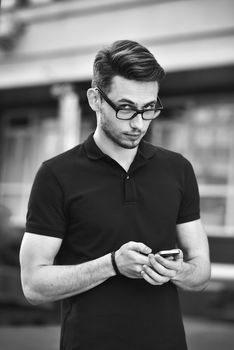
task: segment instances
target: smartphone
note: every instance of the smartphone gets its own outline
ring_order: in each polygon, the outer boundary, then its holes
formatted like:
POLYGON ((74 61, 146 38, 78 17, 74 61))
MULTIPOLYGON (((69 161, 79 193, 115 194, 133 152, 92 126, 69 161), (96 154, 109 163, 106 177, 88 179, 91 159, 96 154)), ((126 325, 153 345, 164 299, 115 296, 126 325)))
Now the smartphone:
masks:
POLYGON ((163 250, 158 252, 158 254, 165 258, 173 258, 180 253, 180 250, 178 249, 172 249, 170 250, 163 250))

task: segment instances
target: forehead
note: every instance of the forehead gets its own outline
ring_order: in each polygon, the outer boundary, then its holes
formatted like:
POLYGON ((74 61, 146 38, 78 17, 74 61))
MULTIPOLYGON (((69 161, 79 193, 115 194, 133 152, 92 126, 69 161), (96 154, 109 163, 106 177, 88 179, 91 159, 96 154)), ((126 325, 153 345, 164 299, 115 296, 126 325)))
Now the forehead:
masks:
POLYGON ((159 87, 158 83, 156 81, 150 82, 143 82, 132 80, 127 79, 120 76, 114 76, 112 81, 108 95, 111 98, 115 100, 124 99, 128 99, 134 102, 146 102, 151 101, 157 98, 159 87))

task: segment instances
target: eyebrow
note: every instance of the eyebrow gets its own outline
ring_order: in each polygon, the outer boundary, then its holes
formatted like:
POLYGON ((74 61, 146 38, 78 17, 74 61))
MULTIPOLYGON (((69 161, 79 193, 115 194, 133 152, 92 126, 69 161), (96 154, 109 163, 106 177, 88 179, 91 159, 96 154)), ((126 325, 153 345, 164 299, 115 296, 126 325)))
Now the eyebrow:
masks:
MULTIPOLYGON (((123 98, 119 100, 118 99, 117 103, 124 103, 122 102, 130 104, 136 107, 137 108, 136 104, 132 101, 128 99, 123 98)), ((157 100, 153 100, 149 102, 147 102, 147 103, 143 105, 143 108, 148 106, 149 105, 154 103, 155 105, 157 104, 157 100)))

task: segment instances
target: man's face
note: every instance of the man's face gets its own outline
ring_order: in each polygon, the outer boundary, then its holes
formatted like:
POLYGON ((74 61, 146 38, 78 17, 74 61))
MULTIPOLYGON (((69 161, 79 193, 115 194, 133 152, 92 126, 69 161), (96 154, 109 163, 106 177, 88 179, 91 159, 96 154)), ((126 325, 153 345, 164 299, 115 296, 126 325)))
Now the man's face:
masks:
MULTIPOLYGON (((117 145, 123 148, 130 149, 137 147, 142 138, 145 134, 151 122, 150 120, 143 120, 141 114, 139 114, 131 120, 120 120, 116 118, 116 113, 112 107, 102 98, 101 108, 100 109, 98 126, 107 138, 117 145)), ((151 103, 152 104, 156 103, 159 87, 157 82, 140 82, 126 79, 120 76, 115 76, 112 80, 110 92, 106 95, 113 101, 116 106, 123 108, 132 108, 143 109, 151 103)))

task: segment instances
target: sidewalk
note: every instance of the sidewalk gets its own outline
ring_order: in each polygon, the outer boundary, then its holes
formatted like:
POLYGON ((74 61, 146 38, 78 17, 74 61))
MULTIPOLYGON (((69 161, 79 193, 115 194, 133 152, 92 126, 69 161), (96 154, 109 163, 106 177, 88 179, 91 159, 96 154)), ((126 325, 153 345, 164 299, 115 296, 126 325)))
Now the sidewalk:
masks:
MULTIPOLYGON (((233 350, 234 338, 234 323, 229 323, 217 322, 209 320, 190 318, 185 318, 184 322, 186 331, 189 350, 233 350)), ((39 327, 0 327, 0 350, 59 350, 59 327, 55 326, 43 326, 39 327)))

